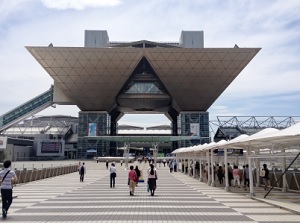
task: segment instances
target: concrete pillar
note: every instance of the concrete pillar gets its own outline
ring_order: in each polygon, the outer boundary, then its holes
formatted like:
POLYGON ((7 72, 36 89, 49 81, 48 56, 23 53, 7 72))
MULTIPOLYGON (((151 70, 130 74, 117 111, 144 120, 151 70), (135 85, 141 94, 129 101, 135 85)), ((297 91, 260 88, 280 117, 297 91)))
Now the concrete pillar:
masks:
POLYGON ((129 158, 129 143, 126 143, 125 141, 124 145, 125 149, 124 148, 125 158, 125 170, 129 169, 128 168, 129 158))
POLYGON ((158 149, 158 144, 157 143, 153 143, 153 148, 154 146, 153 150, 154 164, 155 167, 157 167, 157 163, 158 149))

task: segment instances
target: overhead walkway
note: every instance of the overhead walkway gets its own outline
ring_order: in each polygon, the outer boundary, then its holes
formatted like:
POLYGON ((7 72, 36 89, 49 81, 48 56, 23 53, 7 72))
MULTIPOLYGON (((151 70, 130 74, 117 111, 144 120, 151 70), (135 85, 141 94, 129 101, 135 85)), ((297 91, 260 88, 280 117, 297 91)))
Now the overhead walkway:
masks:
POLYGON ((52 105, 53 105, 53 86, 51 86, 51 88, 45 92, 32 99, 21 105, 8 112, 3 115, 0 116, 0 132, 1 132, 9 128, 13 125, 18 123, 35 114, 43 110, 52 105))

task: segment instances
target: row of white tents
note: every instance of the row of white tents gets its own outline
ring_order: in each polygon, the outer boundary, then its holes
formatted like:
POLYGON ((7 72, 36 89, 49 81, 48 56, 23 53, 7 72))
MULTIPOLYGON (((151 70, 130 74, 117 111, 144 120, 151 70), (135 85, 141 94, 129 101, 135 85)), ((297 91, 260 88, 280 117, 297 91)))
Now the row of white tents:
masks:
MULTIPOLYGON (((208 168, 208 184, 211 185, 214 181, 212 171, 213 173, 213 165, 210 164, 214 162, 214 150, 224 150, 225 179, 226 185, 225 189, 228 190, 229 187, 228 182, 228 168, 227 161, 228 163, 227 154, 228 150, 237 149, 245 150, 247 155, 244 158, 249 165, 250 169, 252 170, 252 163, 254 157, 258 161, 258 157, 263 157, 263 152, 267 150, 271 152, 266 156, 283 157, 283 168, 286 168, 285 157, 296 157, 300 150, 300 122, 289 127, 281 130, 271 128, 267 128, 249 136, 244 134, 228 141, 222 140, 217 143, 213 142, 206 144, 189 147, 181 148, 174 150, 173 152, 178 160, 192 159, 194 161, 197 159, 206 162, 212 169, 208 168)), ((253 178, 252 171, 249 172, 250 184, 250 194, 254 196, 253 178)), ((257 179, 259 179, 259 165, 256 163, 257 175, 257 179)), ((202 178, 201 174, 202 170, 200 170, 200 181, 202 178)))
POLYGON ((260 131, 250 136, 243 134, 229 141, 222 140, 216 143, 212 142, 208 144, 199 145, 191 147, 181 148, 173 151, 173 154, 187 153, 211 150, 219 148, 250 148, 255 149, 270 148, 274 146, 277 146, 281 148, 286 148, 290 146, 295 146, 300 145, 300 122, 295 124, 290 127, 280 130, 273 128, 267 128, 260 131))

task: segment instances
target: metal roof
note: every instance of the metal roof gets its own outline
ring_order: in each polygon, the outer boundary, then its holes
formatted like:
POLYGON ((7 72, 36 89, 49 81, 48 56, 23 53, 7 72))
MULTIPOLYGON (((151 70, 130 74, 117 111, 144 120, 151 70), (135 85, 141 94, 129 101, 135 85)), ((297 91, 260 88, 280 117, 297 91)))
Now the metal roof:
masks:
MULTIPOLYGON (((163 47, 149 48, 119 47, 113 48, 63 47, 26 47, 33 56, 54 80, 54 102, 64 104, 74 104, 84 111, 110 111, 118 106, 117 99, 119 92, 128 80, 134 70, 143 58, 146 58, 159 79, 167 90, 172 99, 172 105, 178 112, 183 111, 206 111, 253 58, 259 52, 260 48, 161 48, 163 47), (60 97, 55 96, 59 90, 60 97)), ((151 95, 146 95, 143 100, 151 100, 151 95)), ((156 112, 160 111, 158 107, 156 112)))

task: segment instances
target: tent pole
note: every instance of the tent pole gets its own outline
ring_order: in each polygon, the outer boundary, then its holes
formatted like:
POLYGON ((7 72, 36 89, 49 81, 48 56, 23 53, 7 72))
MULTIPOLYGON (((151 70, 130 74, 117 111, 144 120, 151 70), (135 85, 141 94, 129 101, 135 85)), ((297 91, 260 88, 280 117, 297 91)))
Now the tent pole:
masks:
POLYGON ((209 149, 207 152, 206 150, 206 158, 208 166, 207 167, 207 173, 208 171, 207 176, 207 183, 210 187, 211 183, 210 168, 211 163, 210 165, 209 149))
MULTIPOLYGON (((288 187, 286 178, 286 174, 284 174, 283 177, 283 183, 282 192, 286 192, 288 191, 288 187)), ((282 157, 282 173, 285 168, 286 166, 286 157, 282 157)), ((283 152, 281 153, 285 153, 285 149, 280 150, 283 152)))
POLYGON ((249 171, 249 176, 250 192, 250 196, 255 196, 254 190, 253 179, 253 170, 252 163, 252 159, 249 155, 248 157, 249 171))
POLYGON ((213 152, 213 148, 211 151, 211 186, 213 187, 217 186, 215 184, 215 180, 214 177, 215 179, 214 170, 214 161, 213 152))
POLYGON ((228 178, 228 163, 227 154, 227 150, 228 149, 224 148, 224 154, 225 170, 225 191, 228 191, 226 192, 230 191, 229 183, 228 178))

